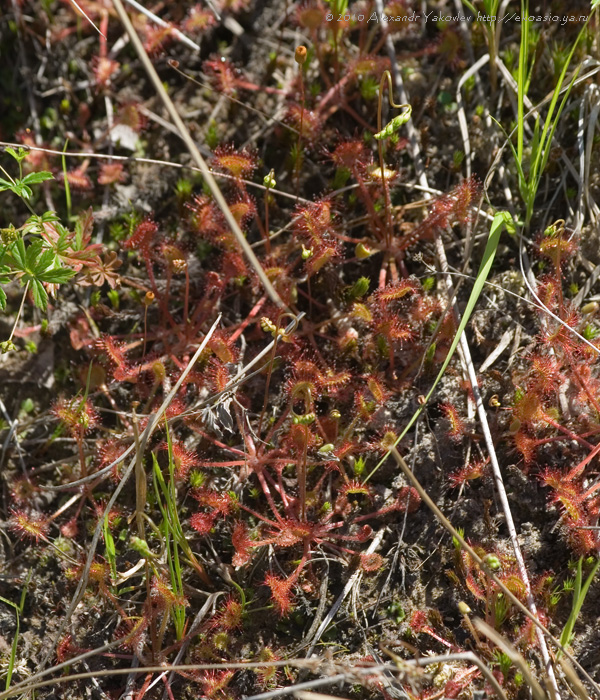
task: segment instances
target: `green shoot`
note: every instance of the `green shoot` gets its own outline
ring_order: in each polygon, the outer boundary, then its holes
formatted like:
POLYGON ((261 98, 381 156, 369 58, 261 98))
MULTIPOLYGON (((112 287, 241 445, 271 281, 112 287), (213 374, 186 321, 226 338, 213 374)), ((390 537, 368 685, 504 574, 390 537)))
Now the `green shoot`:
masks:
POLYGON ((583 583, 583 557, 580 557, 577 563, 577 568, 575 578, 573 585, 573 599, 571 612, 560 637, 560 641, 561 645, 566 647, 571 641, 573 637, 573 631, 591 584, 600 566, 600 558, 596 560, 584 583, 583 583))

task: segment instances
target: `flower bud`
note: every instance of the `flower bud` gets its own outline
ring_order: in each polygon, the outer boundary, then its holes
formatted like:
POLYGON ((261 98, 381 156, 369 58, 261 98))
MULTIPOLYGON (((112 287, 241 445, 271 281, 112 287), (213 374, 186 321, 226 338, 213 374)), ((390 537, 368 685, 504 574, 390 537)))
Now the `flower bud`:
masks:
POLYGON ((272 189, 276 187, 276 181, 274 175, 274 171, 272 168, 269 173, 264 177, 263 181, 263 185, 268 189, 272 189))
POLYGON ((299 44, 295 51, 295 60, 299 65, 303 65, 306 61, 307 57, 307 50, 305 46, 299 44))

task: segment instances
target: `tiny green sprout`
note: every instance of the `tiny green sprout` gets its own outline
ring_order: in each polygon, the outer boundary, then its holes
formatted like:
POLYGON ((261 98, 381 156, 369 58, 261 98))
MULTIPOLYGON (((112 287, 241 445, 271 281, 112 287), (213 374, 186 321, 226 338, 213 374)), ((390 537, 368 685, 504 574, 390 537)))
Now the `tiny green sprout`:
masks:
POLYGON ((180 178, 177 182, 175 188, 175 193, 178 199, 183 200, 190 198, 193 190, 193 185, 191 181, 187 178, 180 178))
POLYGON ((205 139, 206 144, 210 150, 214 150, 219 143, 219 139, 217 125, 216 121, 213 119, 210 123, 206 132, 205 139))
POLYGON ((495 659, 496 657, 496 662, 499 666, 502 673, 504 677, 507 677, 512 667, 512 662, 509 656, 505 653, 497 649, 494 653, 495 659))
POLYGON ((434 287, 436 282, 435 277, 431 276, 426 278, 425 278, 422 283, 423 291, 426 293, 430 292, 434 287))
POLYGON ((402 606, 399 602, 393 602, 388 606, 387 611, 388 616, 393 619, 396 624, 400 624, 406 617, 406 613, 402 606))
POLYGON ((572 283, 570 284, 569 285, 569 290, 570 294, 575 295, 578 293, 579 289, 579 287, 577 283, 572 283))
POLYGON ((276 183, 274 169, 271 169, 269 173, 264 177, 263 182, 264 187, 268 189, 273 189, 276 187, 276 183))
POLYGON ((198 470, 191 470, 189 477, 189 481, 190 487, 194 488, 198 488, 202 486, 205 481, 205 474, 198 470))
POLYGON ((367 101, 375 99, 377 96, 377 92, 379 84, 376 78, 370 76, 366 76, 360 81, 359 86, 360 93, 363 100, 367 101))
POLYGON ((351 171, 347 168, 343 167, 337 167, 332 183, 332 187, 334 190, 344 188, 351 175, 351 171))
POLYGON ((435 355, 437 347, 437 346, 436 342, 432 342, 428 348, 425 357, 425 362, 429 364, 433 362, 435 355))
POLYGON ((455 150, 453 153, 453 163, 454 167, 457 171, 461 166, 465 158, 465 154, 464 151, 460 150, 455 150))
POLYGON ((548 407, 546 411, 546 415, 550 418, 556 421, 560 420, 560 413, 558 408, 556 407, 548 407))
POLYGON ((582 334, 585 339, 589 341, 593 340, 598 336, 600 331, 597 327, 592 324, 587 324, 583 330, 582 334))
POLYGON ((231 638, 229 634, 225 631, 220 631, 215 634, 212 638, 212 644, 215 649, 219 651, 226 651, 231 643, 231 638))
POLYGON ((467 93, 471 91, 475 88, 476 82, 475 75, 472 75, 464 81, 464 88, 467 93))
MULTIPOLYGON (((453 540, 453 545, 459 552, 461 548, 461 546, 460 541, 455 537, 453 535, 452 542, 453 540)), ((461 538, 465 539, 464 538, 465 531, 464 528, 458 527, 457 531, 461 538)))
POLYGON ((25 348, 28 352, 32 354, 36 354, 38 349, 37 344, 32 340, 30 340, 25 343, 25 348))
POLYGON ((256 499, 258 498, 260 494, 260 490, 256 487, 251 487, 248 492, 251 499, 256 499))
POLYGON ((412 107, 407 104, 400 105, 405 111, 401 114, 395 117, 380 131, 373 135, 376 140, 382 140, 391 136, 400 129, 403 125, 407 123, 411 116, 412 112, 412 107))
POLYGON ((107 292, 107 295, 114 309, 117 311, 119 310, 119 294, 117 290, 116 289, 112 289, 107 292))
POLYGON ((303 243, 302 246, 302 252, 301 254, 302 260, 307 260, 311 258, 313 256, 314 252, 313 248, 306 248, 303 243))
POLYGON ((361 456, 354 462, 353 467, 353 471, 356 477, 361 477, 365 471, 366 465, 365 459, 361 456))
POLYGON ((499 571, 502 567, 500 560, 497 555, 493 554, 494 553, 489 553, 483 557, 483 563, 492 571, 499 571))
POLYGON ((0 353, 5 354, 14 350, 16 350, 16 347, 12 340, 8 340, 6 341, 0 342, 0 353))
POLYGON ((524 681, 524 678, 522 673, 520 672, 516 672, 513 678, 514 682, 517 687, 518 688, 522 686, 524 681))
POLYGON ((332 511, 332 505, 329 501, 325 501, 321 507, 320 512, 323 515, 325 515, 332 511))
POLYGON ((356 300, 364 296, 368 292, 370 284, 370 279, 363 276, 358 279, 352 286, 349 291, 349 296, 352 300, 356 300))
POLYGON ((90 304, 92 307, 96 307, 100 302, 101 297, 101 293, 99 290, 95 290, 91 293, 90 298, 90 304))
POLYGON ((27 398, 21 403, 20 412, 26 414, 27 414, 31 413, 34 409, 35 405, 32 399, 31 398, 27 398))

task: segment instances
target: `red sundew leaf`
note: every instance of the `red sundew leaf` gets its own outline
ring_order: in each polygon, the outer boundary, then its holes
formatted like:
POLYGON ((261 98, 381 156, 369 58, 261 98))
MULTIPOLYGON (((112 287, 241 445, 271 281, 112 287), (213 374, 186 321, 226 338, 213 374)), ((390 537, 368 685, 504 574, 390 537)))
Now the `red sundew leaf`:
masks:
POLYGON ((47 519, 40 513, 18 509, 12 509, 8 524, 10 530, 17 534, 21 540, 27 538, 39 542, 40 539, 45 540, 49 527, 47 519))
POLYGON ((247 149, 236 149, 231 145, 226 146, 220 146, 215 149, 211 162, 213 168, 229 173, 237 179, 247 178, 253 173, 257 166, 257 156, 252 152, 247 149))
POLYGON ((100 167, 100 171, 97 180, 100 185, 107 185, 124 182, 127 176, 124 170, 123 164, 120 162, 112 162, 108 163, 103 163, 100 167))
POLYGON ((233 566, 242 566, 246 564, 250 561, 251 557, 249 550, 252 543, 248 535, 247 529, 244 523, 239 521, 235 524, 232 536, 232 543, 236 551, 232 561, 233 566))
POLYGON ((283 617, 291 612, 293 605, 293 598, 291 592, 292 582, 286 579, 283 579, 271 574, 267 574, 264 583, 271 589, 271 593, 276 609, 281 617, 283 617))
POLYGON ((195 513, 190 520, 191 527, 199 533, 203 535, 209 534, 214 524, 216 513, 195 513))
POLYGON ((365 572, 370 573, 375 572, 379 570, 384 566, 385 562, 382 556, 376 553, 372 553, 368 554, 360 554, 360 568, 365 572))

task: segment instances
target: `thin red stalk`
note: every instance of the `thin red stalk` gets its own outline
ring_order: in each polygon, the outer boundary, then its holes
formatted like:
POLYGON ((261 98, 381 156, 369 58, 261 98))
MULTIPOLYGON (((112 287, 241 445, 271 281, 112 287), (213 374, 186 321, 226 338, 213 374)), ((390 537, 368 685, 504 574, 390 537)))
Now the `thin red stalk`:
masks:
POLYGON ((228 341, 232 344, 236 341, 246 328, 254 319, 262 307, 265 303, 267 299, 267 295, 263 295, 251 310, 244 320, 241 322, 228 341))
POLYGON ((189 268, 187 264, 185 266, 185 289, 184 304, 183 323, 186 330, 185 336, 187 337, 188 323, 189 301, 189 289, 190 283, 189 272, 189 268))
POLYGON ((276 505, 273 499, 269 486, 266 481, 264 474, 260 471, 256 471, 256 475, 259 481, 264 494, 274 515, 278 521, 281 526, 284 526, 285 524, 279 513, 276 505))
POLYGON ((239 503, 239 507, 251 515, 264 522, 275 528, 278 528, 282 526, 282 523, 276 522, 269 519, 262 515, 256 511, 241 503, 239 503))

